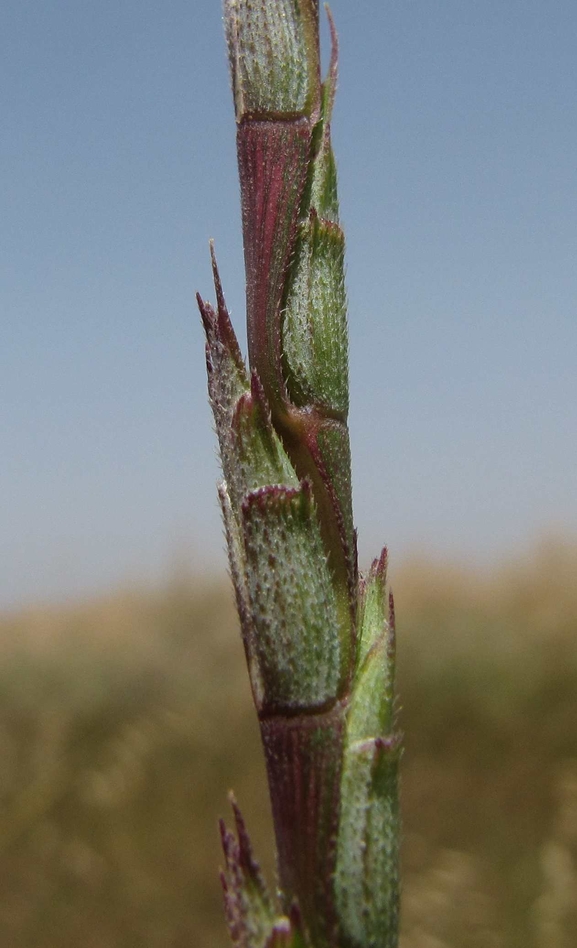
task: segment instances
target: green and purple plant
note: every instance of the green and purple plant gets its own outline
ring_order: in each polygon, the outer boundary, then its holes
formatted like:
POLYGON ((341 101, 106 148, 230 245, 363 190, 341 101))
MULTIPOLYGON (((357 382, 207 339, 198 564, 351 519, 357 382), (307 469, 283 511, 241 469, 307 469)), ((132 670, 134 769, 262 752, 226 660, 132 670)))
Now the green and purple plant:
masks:
POLYGON ((221 827, 226 866, 223 879, 228 930, 236 948, 395 948, 398 942, 399 852, 398 764, 401 750, 394 714, 395 629, 392 597, 386 593, 386 550, 364 576, 359 576, 352 508, 348 415, 348 355, 343 232, 339 221, 335 166, 330 137, 330 123, 337 76, 337 37, 329 12, 332 52, 327 77, 321 82, 318 0, 225 0, 225 21, 235 105, 246 272, 249 369, 245 365, 224 300, 215 258, 212 253, 217 308, 198 297, 205 330, 209 393, 215 421, 224 478, 219 489, 247 665, 264 748, 276 838, 279 885, 278 902, 269 895, 258 869, 238 806, 234 805, 236 835, 221 827))

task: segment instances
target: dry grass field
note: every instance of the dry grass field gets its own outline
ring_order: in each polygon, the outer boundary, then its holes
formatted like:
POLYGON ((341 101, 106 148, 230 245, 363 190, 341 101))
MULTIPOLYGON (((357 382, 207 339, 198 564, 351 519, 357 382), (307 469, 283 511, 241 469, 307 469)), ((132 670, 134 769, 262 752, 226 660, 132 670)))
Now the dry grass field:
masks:
MULTIPOLYGON (((234 786, 269 878, 274 878, 270 824, 259 746, 228 583, 208 587, 176 581, 160 592, 134 591, 79 605, 29 610, 0 617, 0 947, 15 948, 223 948, 228 944, 221 919, 216 818, 227 811, 227 788, 234 786)), ((404 843, 403 948, 575 948, 577 944, 577 548, 552 543, 487 578, 422 561, 407 564, 393 575, 398 615, 402 724, 406 737, 403 777, 404 843)))

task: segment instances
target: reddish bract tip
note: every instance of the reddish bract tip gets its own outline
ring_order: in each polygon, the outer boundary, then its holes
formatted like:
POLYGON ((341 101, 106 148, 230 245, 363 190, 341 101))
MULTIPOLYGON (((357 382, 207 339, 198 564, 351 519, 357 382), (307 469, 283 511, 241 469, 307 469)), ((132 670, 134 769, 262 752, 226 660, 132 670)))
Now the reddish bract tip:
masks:
POLYGON ((384 586, 386 582, 388 563, 388 548, 384 546, 380 556, 376 562, 376 574, 379 578, 384 586))

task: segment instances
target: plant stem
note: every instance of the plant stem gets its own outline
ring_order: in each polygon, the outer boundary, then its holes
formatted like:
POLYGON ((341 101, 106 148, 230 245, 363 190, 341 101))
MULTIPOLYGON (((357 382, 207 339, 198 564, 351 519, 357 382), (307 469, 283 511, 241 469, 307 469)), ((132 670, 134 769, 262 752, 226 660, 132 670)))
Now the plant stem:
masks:
POLYGON ((353 520, 348 426, 348 364, 343 232, 339 223, 335 165, 330 140, 330 122, 337 78, 337 40, 331 16, 332 54, 327 78, 321 82, 317 0, 225 0, 225 19, 235 104, 246 272, 249 371, 245 366, 227 311, 213 254, 217 308, 198 298, 206 332, 209 391, 219 442, 224 479, 219 489, 246 658, 263 741, 277 844, 280 906, 267 895, 240 814, 235 808, 238 839, 222 829, 227 868, 223 878, 229 931, 236 948, 396 948, 398 937, 398 868, 399 822, 397 776, 400 745, 394 722, 395 637, 392 598, 386 596, 386 551, 359 580, 353 520))

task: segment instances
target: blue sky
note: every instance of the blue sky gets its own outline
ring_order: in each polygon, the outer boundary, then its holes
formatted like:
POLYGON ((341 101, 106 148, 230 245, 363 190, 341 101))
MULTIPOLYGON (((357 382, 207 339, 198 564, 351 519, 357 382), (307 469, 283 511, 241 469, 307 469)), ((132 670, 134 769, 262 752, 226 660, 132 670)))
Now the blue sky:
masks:
MULTIPOLYGON (((205 388, 202 338, 193 291, 211 295, 207 240, 214 236, 229 306, 244 341, 244 288, 233 120, 219 1, 5 0, 0 17, 0 607, 91 594, 131 579, 157 583, 183 555, 200 571, 224 570, 223 538, 215 496, 218 468, 205 388)), ((493 563, 549 532, 577 536, 577 122, 577 7, 572 1, 333 0, 341 44, 340 81, 333 126, 346 238, 351 342, 351 427, 356 518, 365 562, 386 541, 395 562, 420 549, 447 560, 493 563)))

